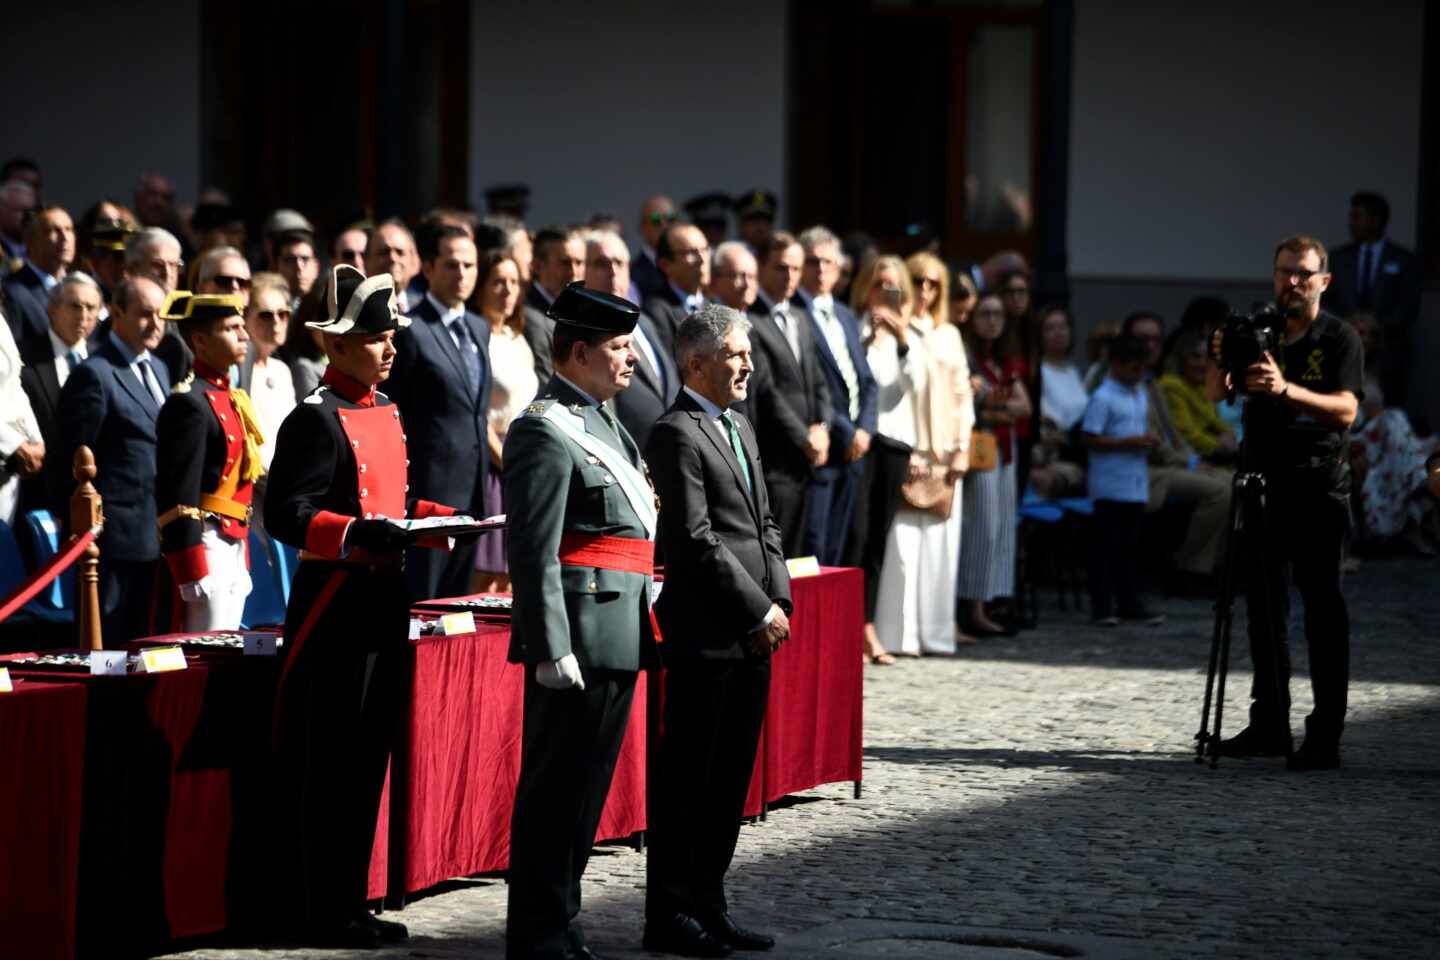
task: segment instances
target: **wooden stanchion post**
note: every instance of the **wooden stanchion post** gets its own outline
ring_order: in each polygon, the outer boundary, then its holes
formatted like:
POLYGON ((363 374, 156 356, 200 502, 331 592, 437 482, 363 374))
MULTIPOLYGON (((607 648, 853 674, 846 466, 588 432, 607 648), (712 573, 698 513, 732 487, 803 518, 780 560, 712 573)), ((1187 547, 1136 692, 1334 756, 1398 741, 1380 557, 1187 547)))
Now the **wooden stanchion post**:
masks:
MULTIPOLYGON (((100 552, 98 544, 92 542, 85 548, 78 563, 77 584, 77 616, 78 646, 83 649, 101 650, 103 641, 100 614, 98 560, 100 552)), ((70 528, 72 536, 80 536, 103 520, 103 502, 92 482, 97 474, 94 456, 89 447, 82 445, 76 449, 73 466, 73 475, 78 484, 71 500, 70 528)))

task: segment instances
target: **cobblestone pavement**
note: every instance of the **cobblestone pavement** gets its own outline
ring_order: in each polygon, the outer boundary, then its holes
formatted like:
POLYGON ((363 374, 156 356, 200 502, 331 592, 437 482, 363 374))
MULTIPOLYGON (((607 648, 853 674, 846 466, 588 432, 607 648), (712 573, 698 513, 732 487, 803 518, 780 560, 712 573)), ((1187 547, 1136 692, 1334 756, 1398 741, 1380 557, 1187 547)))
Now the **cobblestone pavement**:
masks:
MULTIPOLYGON (((1346 583, 1354 628, 1352 683, 1342 771, 1288 774, 1281 761, 1227 761, 1214 771, 1194 765, 1191 738, 1197 728, 1212 614, 1202 601, 1167 601, 1170 623, 1159 629, 1091 630, 1079 613, 1058 611, 1053 593, 1042 595, 1042 627, 1012 640, 986 642, 953 658, 929 658, 865 671, 865 796, 854 801, 849 785, 831 785, 793 800, 743 832, 730 881, 732 910, 745 924, 782 935, 774 957, 834 957, 807 932, 843 921, 867 930, 916 930, 916 921, 990 928, 1082 942, 1084 956, 1256 956, 1421 957, 1440 953, 1440 664, 1433 648, 1440 635, 1440 562, 1396 559, 1370 562, 1346 583)), ((413 934, 404 948, 366 953, 215 945, 173 956, 209 960, 291 957, 503 957, 504 883, 488 878, 457 880, 419 899, 399 914, 413 934)), ((639 957, 644 857, 616 845, 599 850, 586 877, 584 921, 592 947, 605 956, 639 957)), ((934 940, 909 946, 876 937, 872 949, 853 943, 843 956, 1004 956, 934 940)), ((1237 613, 1237 647, 1227 703, 1232 734, 1243 722, 1249 677, 1241 611, 1237 613)), ((1310 706, 1304 644, 1296 643, 1295 728, 1310 706)))

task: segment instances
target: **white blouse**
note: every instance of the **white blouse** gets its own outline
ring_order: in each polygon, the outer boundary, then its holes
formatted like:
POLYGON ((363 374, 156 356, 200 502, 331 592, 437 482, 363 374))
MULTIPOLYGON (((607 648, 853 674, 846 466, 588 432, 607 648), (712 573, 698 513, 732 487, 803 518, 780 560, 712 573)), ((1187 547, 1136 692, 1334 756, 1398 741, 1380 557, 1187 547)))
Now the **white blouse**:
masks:
POLYGON ((288 365, 277 357, 272 357, 263 362, 257 357, 251 373, 249 392, 264 439, 260 449, 262 462, 268 472, 276 447, 276 438, 282 422, 295 407, 297 400, 292 373, 288 365))
POLYGON ((534 370, 534 359, 532 351, 522 335, 506 324, 497 329, 492 327, 489 349, 492 383, 488 422, 498 436, 504 438, 510 424, 537 395, 540 385, 534 370))
MULTIPOLYGON (((912 330, 907 337, 908 349, 903 357, 898 353, 896 340, 888 332, 876 336, 867 349, 867 360, 877 384, 878 433, 890 439, 912 446, 917 442, 914 399, 924 384, 924 340, 922 331, 912 330)), ((865 335, 870 336, 871 324, 867 313, 862 325, 865 335)))
POLYGON ((1062 432, 1070 430, 1083 416, 1089 400, 1081 374, 1074 364, 1055 365, 1048 361, 1042 361, 1041 380, 1042 391, 1040 409, 1041 417, 1051 419, 1062 432))

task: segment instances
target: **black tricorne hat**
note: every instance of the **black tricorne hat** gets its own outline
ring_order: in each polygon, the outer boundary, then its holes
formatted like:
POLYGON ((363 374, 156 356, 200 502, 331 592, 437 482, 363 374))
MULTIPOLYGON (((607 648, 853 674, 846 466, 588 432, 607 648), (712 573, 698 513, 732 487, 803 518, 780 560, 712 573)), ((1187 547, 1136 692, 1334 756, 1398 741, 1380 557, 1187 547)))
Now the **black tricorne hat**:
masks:
POLYGON ((333 267, 327 284, 326 295, 327 318, 309 322, 305 326, 335 335, 355 333, 372 334, 409 326, 410 320, 400 314, 396 305, 393 277, 387 272, 368 277, 348 264, 339 264, 333 267))
POLYGON ((559 322, 584 329, 620 335, 631 333, 637 324, 640 314, 639 308, 628 300, 599 291, 585 288, 582 282, 574 281, 566 286, 550 305, 547 316, 559 322))

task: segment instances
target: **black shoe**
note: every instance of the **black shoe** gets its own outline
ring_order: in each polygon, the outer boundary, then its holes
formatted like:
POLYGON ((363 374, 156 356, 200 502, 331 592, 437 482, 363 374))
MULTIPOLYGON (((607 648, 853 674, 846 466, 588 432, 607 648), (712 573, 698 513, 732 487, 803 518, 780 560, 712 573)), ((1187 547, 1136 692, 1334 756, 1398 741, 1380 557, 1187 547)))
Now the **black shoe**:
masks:
POLYGON ((356 949, 377 949, 384 945, 378 930, 369 924, 357 919, 347 921, 313 925, 303 932, 302 939, 311 946, 356 949))
POLYGON ((1234 737, 1220 741, 1218 752, 1220 756, 1242 758, 1269 757, 1287 756, 1291 754, 1293 743, 1289 733, 1276 731, 1267 734, 1258 732, 1254 726, 1248 726, 1234 737))
POLYGON ((404 924, 398 922, 385 920, 366 911, 358 918, 359 922, 373 929, 383 941, 392 943, 405 941, 408 937, 408 930, 404 924))
POLYGON ((735 924, 727 912, 706 919, 705 928, 713 937, 727 944, 735 950, 746 951, 768 951, 776 945, 774 937, 741 928, 735 924))
POLYGON ((1120 616, 1121 621, 1148 626, 1158 626, 1167 622, 1164 614, 1151 611, 1144 608, 1137 608, 1129 611, 1121 611, 1120 616))
POLYGON ((733 951, 731 946, 709 933, 699 921, 687 914, 675 913, 661 920, 647 919, 641 945, 647 950, 700 958, 718 958, 730 956, 733 951))
POLYGON ((1332 770, 1341 767, 1338 745, 1334 744, 1319 745, 1312 737, 1307 736, 1300 748, 1287 758, 1287 769, 1295 771, 1332 770))

